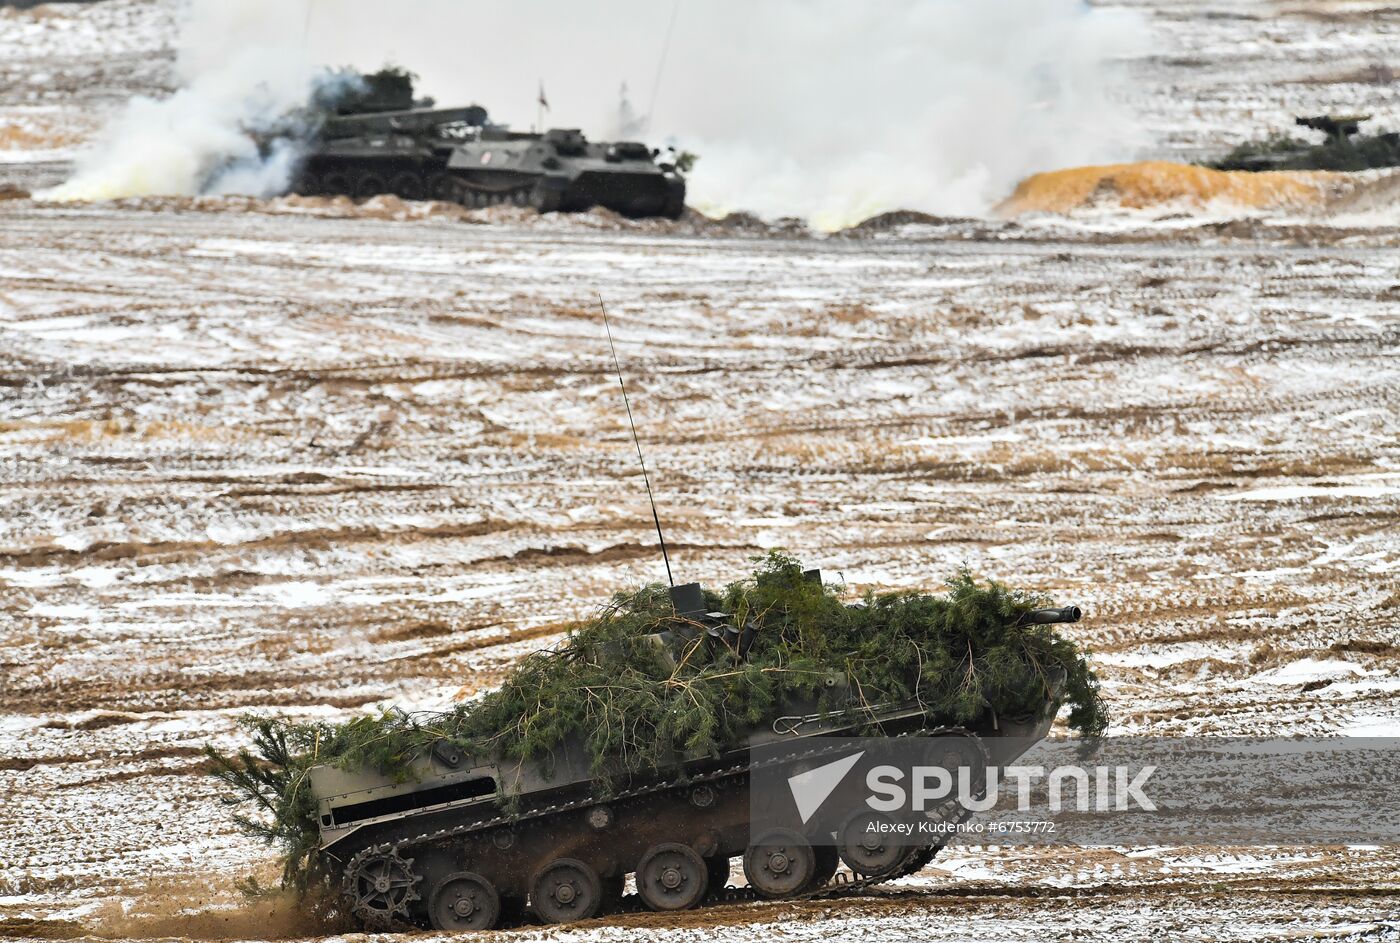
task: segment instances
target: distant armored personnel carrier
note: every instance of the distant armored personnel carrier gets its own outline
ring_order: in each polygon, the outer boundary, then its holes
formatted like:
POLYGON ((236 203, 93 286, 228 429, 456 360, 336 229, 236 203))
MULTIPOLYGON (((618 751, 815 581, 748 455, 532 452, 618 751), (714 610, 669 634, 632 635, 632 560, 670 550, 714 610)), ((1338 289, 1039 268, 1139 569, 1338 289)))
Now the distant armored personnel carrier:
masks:
POLYGON ((1328 115, 1296 117, 1295 125, 1324 133, 1326 137, 1322 143, 1313 143, 1286 135, 1278 135, 1263 141, 1252 141, 1241 144, 1220 160, 1209 165, 1215 169, 1243 171, 1299 170, 1357 171, 1369 169, 1400 166, 1400 133, 1384 132, 1372 135, 1360 135, 1360 124, 1371 119, 1368 114, 1328 115))
POLYGON ((291 189, 303 195, 346 195, 357 199, 388 193, 407 199, 438 199, 474 208, 509 203, 545 211, 582 211, 598 205, 631 217, 663 216, 677 219, 684 210, 686 182, 673 163, 659 160, 661 153, 636 142, 590 143, 578 129, 552 129, 542 133, 514 132, 490 122, 487 110, 477 105, 440 110, 431 99, 414 100, 412 76, 394 69, 368 75, 315 103, 313 145, 300 164, 291 189))

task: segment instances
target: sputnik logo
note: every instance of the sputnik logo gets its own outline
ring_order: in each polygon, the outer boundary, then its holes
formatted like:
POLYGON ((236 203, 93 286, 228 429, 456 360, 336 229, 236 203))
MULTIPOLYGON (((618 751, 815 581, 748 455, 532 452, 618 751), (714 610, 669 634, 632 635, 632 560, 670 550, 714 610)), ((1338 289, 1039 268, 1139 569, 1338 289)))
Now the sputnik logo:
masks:
POLYGON ((788 778, 788 782, 802 822, 805 825, 865 753, 863 750, 854 754, 788 778))

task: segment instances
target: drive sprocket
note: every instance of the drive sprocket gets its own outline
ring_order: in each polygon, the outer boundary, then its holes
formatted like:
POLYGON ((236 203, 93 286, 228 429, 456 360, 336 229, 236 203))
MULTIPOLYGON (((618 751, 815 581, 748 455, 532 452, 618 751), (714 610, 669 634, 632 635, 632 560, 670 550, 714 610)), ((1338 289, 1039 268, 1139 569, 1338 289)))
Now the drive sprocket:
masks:
POLYGON ((351 913, 367 928, 389 929, 397 922, 409 922, 409 906, 420 899, 418 888, 423 878, 413 870, 414 858, 403 858, 397 850, 387 845, 367 849, 354 857, 346 866, 342 884, 342 892, 351 913))

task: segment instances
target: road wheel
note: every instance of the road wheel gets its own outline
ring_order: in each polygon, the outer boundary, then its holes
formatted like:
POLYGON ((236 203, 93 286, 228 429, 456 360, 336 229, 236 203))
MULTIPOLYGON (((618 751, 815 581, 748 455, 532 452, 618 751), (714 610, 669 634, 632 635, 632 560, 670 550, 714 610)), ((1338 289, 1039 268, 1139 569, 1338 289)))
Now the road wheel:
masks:
POLYGON ((345 173, 332 172, 324 176, 322 183, 323 192, 328 195, 351 195, 351 181, 345 173))
POLYGON ((453 932, 488 930, 496 926, 501 912, 501 902, 495 887, 481 875, 471 872, 458 872, 445 877, 434 889, 429 900, 429 918, 434 929, 453 932))
POLYGON ((425 186, 426 195, 433 200, 448 202, 456 201, 456 189, 455 182, 448 174, 438 173, 430 176, 427 180, 425 186))
POLYGON ((856 812, 847 819, 839 831, 837 850, 841 860, 855 873, 864 876, 877 876, 892 872, 904 859, 908 849, 891 839, 891 833, 882 831, 880 827, 892 824, 889 818, 876 812, 856 812))
POLYGON ((531 904, 539 917, 549 923, 563 923, 591 918, 599 912, 603 896, 601 880, 595 870, 584 862, 567 858, 554 860, 536 876, 531 889, 531 904))
POLYGON ((510 193, 508 199, 516 205, 524 208, 530 204, 530 190, 522 188, 514 191, 510 193))
POLYGON ((653 911, 675 911, 693 908, 704 899, 708 884, 708 872, 704 859, 689 846, 677 843, 665 843, 652 847, 642 858, 635 873, 635 880, 639 896, 653 911))
POLYGON ((355 182, 353 196, 357 199, 364 199, 373 197, 387 192, 388 188, 383 178, 376 174, 371 173, 360 176, 355 182))
POLYGON ((774 829, 764 834, 746 850, 744 857, 744 871, 751 887, 763 897, 778 898, 798 893, 808 886, 816 870, 816 860, 812 847, 804 837, 789 829, 774 829))
POLYGON ((401 172, 392 178, 389 184, 389 192, 402 199, 409 200, 419 200, 423 198, 425 191, 425 186, 422 177, 416 173, 410 172, 401 172))

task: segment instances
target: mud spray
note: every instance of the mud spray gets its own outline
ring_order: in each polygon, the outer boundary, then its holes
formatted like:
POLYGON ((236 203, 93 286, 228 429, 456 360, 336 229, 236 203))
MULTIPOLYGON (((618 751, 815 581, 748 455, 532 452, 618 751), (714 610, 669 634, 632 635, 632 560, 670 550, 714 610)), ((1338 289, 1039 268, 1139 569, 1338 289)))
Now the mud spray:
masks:
POLYGON ((128 898, 113 901, 84 916, 63 935, 83 935, 108 940, 156 939, 184 939, 210 941, 299 939, 352 929, 348 922, 318 912, 289 891, 260 893, 252 898, 222 883, 223 879, 212 875, 204 877, 167 878, 154 881, 128 898))
POLYGON ((49 199, 98 199, 151 194, 243 193, 268 196, 285 188, 298 155, 295 145, 260 153, 247 134, 305 100, 319 67, 349 65, 371 70, 396 61, 420 73, 422 90, 447 105, 477 101, 517 128, 533 125, 541 83, 551 104, 544 121, 606 137, 616 132, 626 106, 628 123, 654 143, 674 144, 702 155, 691 180, 691 203, 711 213, 742 208, 768 217, 795 215, 832 229, 887 209, 910 208, 938 214, 981 214, 1027 173, 1051 167, 1131 156, 1142 140, 1110 95, 1117 60, 1140 51, 1147 41, 1145 22, 1136 14, 1091 8, 1079 0, 893 0, 875 5, 831 0, 614 0, 601 9, 555 0, 497 4, 451 0, 405 0, 387 17, 381 0, 190 0, 184 5, 176 69, 179 91, 165 99, 135 98, 114 116, 68 182, 39 196, 49 199))

